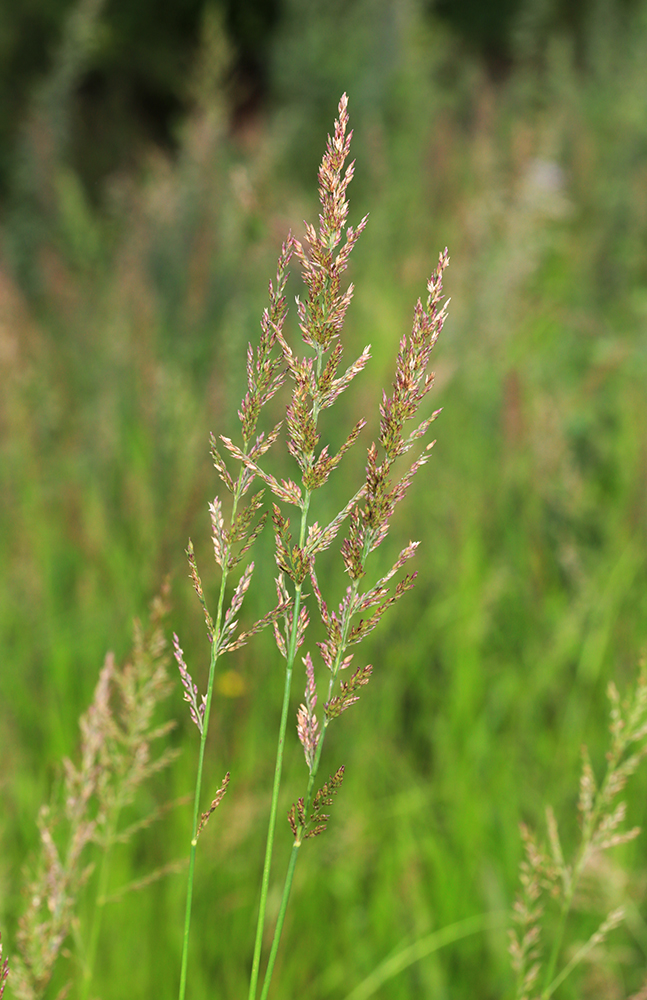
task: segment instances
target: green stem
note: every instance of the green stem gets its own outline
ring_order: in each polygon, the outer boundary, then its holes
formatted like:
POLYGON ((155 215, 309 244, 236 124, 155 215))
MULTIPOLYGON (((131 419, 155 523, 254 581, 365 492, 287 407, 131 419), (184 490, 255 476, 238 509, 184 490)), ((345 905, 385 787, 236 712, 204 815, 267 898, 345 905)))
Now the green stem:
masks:
POLYGON ((291 853, 274 935, 261 993, 260 1000, 266 1000, 269 990, 286 912, 298 854, 302 841, 299 839, 294 842, 291 853))
MULTIPOLYGON (((227 568, 229 553, 228 548, 224 559, 214 632, 211 637, 211 646, 210 663, 205 710, 202 727, 193 809, 192 835, 190 848, 182 955, 179 991, 179 1000, 185 1000, 188 961, 188 952, 197 843, 197 834, 200 815, 200 802, 204 762, 215 676, 216 665, 218 657, 217 653, 228 574, 227 568)), ((231 519, 233 524, 240 496, 238 491, 234 495, 231 519)))
POLYGON ((596 944, 595 937, 584 944, 572 957, 567 964, 555 978, 544 990, 541 995, 542 1000, 549 1000, 561 984, 570 974, 583 960, 596 944))
POLYGON ((415 963, 446 946, 476 933, 505 927, 509 920, 509 914, 506 910, 469 917, 435 931, 407 946, 382 962, 357 986, 347 996, 344 1000, 367 1000, 377 992, 385 983, 415 963))
MULTIPOLYGON (((295 586, 292 627, 287 657, 283 699, 279 730, 271 804, 261 888, 261 893, 249 990, 249 1000, 255 1000, 258 984, 267 901, 280 789, 285 739, 289 709, 292 675, 297 646, 297 640, 302 593, 302 584, 295 586)), ((303 503, 299 545, 303 547, 305 540, 310 493, 306 491, 303 503)))
POLYGON ((556 964, 560 952, 565 930, 566 920, 571 907, 572 897, 572 892, 565 899, 561 909, 557 929, 546 970, 544 980, 544 987, 541 994, 541 1000, 546 1000, 551 994, 550 986, 553 982, 556 964))
MULTIPOLYGON (((269 881, 282 768, 283 753, 293 667, 296 651, 302 588, 300 584, 295 587, 295 597, 292 628, 286 668, 286 675, 275 770, 274 782, 267 839, 254 953, 248 1000, 256 1000, 269 881)), ((301 841, 297 838, 292 849, 269 959, 262 987, 262 1000, 267 996, 279 943, 299 848, 301 841)), ((312 492, 305 488, 300 530, 299 547, 303 548, 306 539, 307 519, 312 492)), ((310 801, 321 752, 320 746, 308 786, 308 801, 310 801)), ((316 379, 321 376, 323 365, 323 349, 318 345, 316 360, 316 379)), ((316 427, 320 410, 318 401, 313 397, 312 416, 316 427)), ((322 731, 321 745, 325 735, 322 731)))
MULTIPOLYGON (((294 656, 288 658, 286 669, 283 699, 278 741, 269 821, 261 889, 261 894, 255 941, 255 945, 249 991, 249 1000, 254 1000, 256 995, 260 964, 265 917, 273 850, 273 845, 278 807, 278 801, 281 779, 285 737, 289 707, 292 672, 294 656)), ((295 628, 300 607, 301 588, 297 588, 294 605, 294 616, 295 628)))
MULTIPOLYGON (((201 737, 193 809, 192 836, 190 849, 183 943, 179 995, 179 1000, 184 1000, 186 988, 186 984, 188 960, 188 950, 192 904, 196 852, 197 846, 197 833, 199 818, 201 790, 210 704, 210 696, 217 658, 215 639, 212 643, 207 704, 203 724, 203 731, 201 737)), ((224 594, 224 579, 220 593, 224 594)))
MULTIPOLYGON (((268 963, 265 974, 260 1000, 266 1000, 269 990, 281 936, 299 851, 305 831, 305 825, 298 827, 290 857, 268 963)), ((322 728, 304 799, 304 813, 306 820, 312 804, 315 781, 319 768, 328 725, 330 720, 324 716, 322 728)), ((331 673, 328 695, 329 701, 338 674, 345 650, 350 626, 350 616, 343 622, 341 643, 331 673)), ((359 586, 359 581, 354 581, 353 587, 355 594, 359 586)))
MULTIPOLYGON (((266 1000, 270 986, 275 962, 279 946, 299 850, 303 841, 305 826, 299 826, 291 852, 280 905, 269 957, 264 979, 260 1000, 266 1000)), ((306 794, 304 798, 304 810, 306 817, 311 805, 315 781, 319 766, 328 720, 324 719, 323 726, 312 771, 309 778, 306 794)))

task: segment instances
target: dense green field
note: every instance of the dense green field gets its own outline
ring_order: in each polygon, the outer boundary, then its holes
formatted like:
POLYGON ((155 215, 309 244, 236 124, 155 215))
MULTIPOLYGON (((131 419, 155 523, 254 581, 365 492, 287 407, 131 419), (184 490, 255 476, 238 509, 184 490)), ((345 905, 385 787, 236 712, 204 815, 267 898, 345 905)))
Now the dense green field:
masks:
MULTIPOLYGON (((147 149, 142 170, 113 177, 98 208, 63 159, 45 160, 48 185, 37 208, 26 196, 6 218, 0 282, 0 927, 10 959, 24 902, 24 865, 38 846, 37 810, 59 788, 63 758, 76 755, 79 717, 89 706, 106 651, 123 661, 130 653, 132 626, 170 575, 172 598, 168 632, 177 631, 193 673, 203 682, 210 655, 183 550, 192 537, 209 594, 219 582, 210 554, 208 503, 221 488, 209 456, 209 432, 232 434, 244 383, 246 342, 255 340, 281 241, 317 215, 316 171, 342 90, 348 90, 357 174, 350 191, 352 225, 371 212, 350 271, 356 290, 345 330, 348 359, 371 342, 372 360, 336 413, 350 425, 366 416, 365 445, 375 436, 381 388, 390 385, 398 343, 442 247, 449 246, 450 315, 435 352, 436 447, 393 523, 390 554, 418 538, 417 584, 367 641, 375 673, 359 704, 337 723, 326 747, 326 774, 347 765, 326 834, 303 847, 272 996, 344 1000, 389 957, 420 940, 420 958, 356 997, 460 999, 514 997, 506 934, 522 855, 521 820, 545 834, 544 806, 553 803, 566 851, 576 842, 580 747, 586 743, 599 773, 607 744, 607 683, 632 684, 647 640, 647 268, 647 22, 637 17, 628 34, 592 24, 585 66, 560 39, 496 84, 444 31, 424 28, 411 13, 387 37, 330 55, 334 28, 322 16, 320 49, 299 48, 300 23, 277 43, 274 104, 230 136, 215 79, 221 38, 212 24, 196 74, 194 113, 182 123, 176 157, 147 149), (472 917, 453 942, 435 949, 431 933, 472 917)), ((195 1000, 246 996, 282 687, 282 663, 268 634, 225 661, 214 702, 205 799, 229 769, 232 786, 199 845, 188 995, 195 1000)), ((176 997, 186 879, 176 872, 106 905, 91 996, 111 1000, 176 997)), ((610 855, 572 921, 566 951, 587 938, 616 903, 628 897, 627 924, 613 932, 600 962, 586 963, 555 995, 566 998, 627 997, 640 986, 647 966, 647 832, 610 855)), ((171 768, 148 782, 123 825, 173 801, 177 805, 112 853, 109 891, 187 856, 197 740, 171 666, 175 686, 163 715, 178 722, 168 742, 182 751, 171 768)), ((290 721, 270 912, 275 914, 292 835, 283 817, 305 782, 303 756, 290 721)), ((263 613, 275 597, 270 533, 256 552, 257 571, 244 614, 263 613)), ((341 503, 362 480, 365 453, 359 444, 330 482, 341 503)), ((629 826, 646 824, 647 776, 639 771, 627 793, 629 826)), ((74 935, 47 997, 76 975, 74 935)), ((95 883, 91 875, 79 903, 77 937, 86 936, 95 883)), ((340 556, 332 550, 325 569, 340 597, 345 587, 340 556)), ((338 510, 330 494, 315 515, 322 523, 338 510)), ((294 261, 288 299, 301 291, 294 261)), ((294 714, 305 679, 295 677, 294 714)), ((299 336, 292 306, 287 336, 299 336)))

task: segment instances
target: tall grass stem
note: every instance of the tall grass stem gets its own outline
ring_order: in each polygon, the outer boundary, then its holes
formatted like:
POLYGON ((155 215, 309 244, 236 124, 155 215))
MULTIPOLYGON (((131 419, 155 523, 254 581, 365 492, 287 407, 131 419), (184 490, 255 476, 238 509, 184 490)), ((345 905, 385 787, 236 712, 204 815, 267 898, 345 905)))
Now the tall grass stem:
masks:
MULTIPOLYGON (((296 651, 302 593, 302 585, 296 585, 295 592, 292 626, 286 666, 284 690, 276 757, 272 797, 267 837, 254 951, 249 991, 249 1000, 255 1000, 257 991, 270 875, 282 772, 284 746, 289 710, 292 675, 296 651)), ((307 518, 310 501, 310 494, 308 490, 304 497, 300 533, 300 547, 304 544, 307 527, 307 518)))
MULTIPOLYGON (((204 761, 217 659, 217 640, 220 632, 228 572, 223 568, 214 633, 211 639, 211 651, 206 703, 200 745, 193 809, 192 836, 190 849, 184 929, 179 992, 179 1000, 185 999, 188 959, 188 953, 196 853, 204 761)), ((235 493, 232 518, 235 515, 238 499, 235 493)))

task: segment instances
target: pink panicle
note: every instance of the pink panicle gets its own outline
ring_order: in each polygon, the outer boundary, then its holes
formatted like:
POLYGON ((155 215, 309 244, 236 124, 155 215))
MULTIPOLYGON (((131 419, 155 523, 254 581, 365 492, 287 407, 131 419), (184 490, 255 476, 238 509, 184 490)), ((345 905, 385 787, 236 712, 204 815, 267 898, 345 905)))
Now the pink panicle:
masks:
POLYGON ((306 670, 305 704, 300 705, 297 716, 297 732, 303 747, 306 761, 308 768, 312 772, 320 736, 318 722, 314 712, 317 700, 316 687, 314 675, 314 666, 309 652, 303 660, 306 670))

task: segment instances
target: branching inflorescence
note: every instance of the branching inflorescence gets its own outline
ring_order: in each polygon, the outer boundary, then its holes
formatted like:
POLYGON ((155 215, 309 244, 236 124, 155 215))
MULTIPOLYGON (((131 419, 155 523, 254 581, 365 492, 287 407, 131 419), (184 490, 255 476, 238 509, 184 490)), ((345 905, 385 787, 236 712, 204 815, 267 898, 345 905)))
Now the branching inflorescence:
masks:
MULTIPOLYGON (((111 848, 126 841, 158 817, 155 813, 126 826, 121 822, 125 811, 134 801, 143 783, 170 764, 177 754, 168 748, 155 754, 155 746, 173 728, 173 723, 158 724, 155 718, 160 704, 172 690, 168 675, 168 655, 162 626, 168 611, 168 584, 153 604, 149 629, 135 623, 132 660, 119 668, 112 653, 106 656, 91 706, 80 720, 81 743, 79 764, 64 760, 63 797, 53 793, 51 802, 41 808, 38 819, 41 847, 33 864, 26 888, 28 903, 20 919, 17 936, 17 951, 11 962, 11 991, 18 1000, 36 1000, 45 995, 68 937, 74 932, 80 981, 79 996, 84 1000, 89 994, 97 950, 103 909, 108 899, 111 848), (96 893, 87 939, 77 928, 79 896, 94 869, 92 847, 98 848, 99 863, 95 883, 96 893)), ((119 896, 178 868, 173 864, 119 890, 119 896)), ((0 998, 6 968, 0 962, 0 998)))
POLYGON ((640 828, 622 829, 626 814, 626 804, 616 799, 647 754, 647 662, 642 662, 637 685, 623 703, 614 684, 609 683, 608 692, 611 704, 610 745, 605 776, 598 787, 587 751, 584 746, 578 806, 581 835, 572 863, 566 863, 554 814, 550 806, 546 811, 548 850, 541 846, 526 826, 522 826, 525 853, 520 872, 521 888, 514 907, 515 931, 510 934, 510 951, 514 970, 517 976, 517 1000, 548 1000, 570 973, 598 947, 624 918, 624 908, 616 906, 609 910, 587 942, 577 949, 558 971, 558 963, 564 947, 566 923, 587 875, 593 874, 602 854, 635 838, 640 828), (546 898, 557 903, 558 909, 551 949, 547 961, 543 961, 541 942, 546 898))
MULTIPOLYGON (((377 625, 385 611, 413 586, 415 573, 393 580, 416 551, 417 541, 404 547, 387 573, 370 587, 365 585, 369 555, 386 539, 392 515, 428 456, 433 443, 427 444, 405 473, 395 479, 394 463, 424 438, 439 410, 411 426, 434 380, 428 369, 430 356, 445 319, 446 306, 442 304, 442 278, 449 259, 445 249, 428 284, 427 303, 416 303, 412 332, 400 341, 391 395, 382 394, 378 443, 369 446, 365 480, 333 519, 323 527, 309 518, 314 493, 323 487, 348 450, 356 443, 367 421, 359 419, 335 454, 321 440, 319 420, 366 366, 371 354, 369 346, 342 371, 343 346, 340 337, 354 287, 341 284, 352 252, 368 221, 366 216, 355 229, 347 225, 349 207, 346 194, 355 166, 347 163, 352 135, 348 130, 347 98, 344 94, 318 175, 321 208, 318 228, 306 223, 304 243, 289 234, 279 258, 276 283, 269 286, 270 302, 262 317, 260 345, 247 354, 247 391, 239 411, 242 445, 220 435, 222 446, 240 464, 237 478, 230 472, 216 440, 212 437, 212 455, 217 472, 233 500, 227 525, 219 497, 210 506, 214 556, 221 570, 221 587, 215 616, 209 612, 191 543, 188 550, 192 582, 202 606, 211 645, 211 664, 206 693, 202 697, 187 668, 178 638, 174 637, 175 654, 187 702, 201 737, 190 862, 180 1000, 184 997, 194 858, 200 824, 199 807, 203 763, 216 664, 219 655, 237 648, 263 627, 272 624, 278 649, 285 662, 285 681, 256 938, 249 992, 250 1000, 256 999, 293 670, 297 653, 304 642, 310 618, 304 587, 310 584, 325 633, 318 652, 328 675, 321 719, 315 714, 318 698, 314 661, 309 651, 304 658, 306 681, 304 701, 297 712, 297 730, 309 772, 306 790, 288 812, 294 843, 260 998, 267 997, 298 852, 304 840, 324 832, 328 808, 343 779, 342 766, 315 790, 328 724, 354 704, 372 675, 372 665, 359 666, 342 681, 354 657, 352 649, 377 625), (242 507, 242 500, 258 477, 271 492, 278 596, 276 606, 245 633, 237 632, 238 617, 254 571, 251 561, 242 572, 227 611, 223 612, 228 576, 251 547, 265 524, 263 488, 242 507), (292 393, 286 409, 287 448, 299 471, 296 479, 279 479, 265 467, 266 454, 280 436, 281 423, 266 433, 257 431, 261 410, 288 379, 292 393), (316 574, 317 557, 330 547, 347 521, 348 527, 341 549, 342 563, 350 581, 336 610, 330 608, 316 574), (298 260, 308 295, 296 301, 303 353, 291 347, 285 334, 287 268, 293 255, 298 260), (295 527, 282 505, 296 507, 295 527)), ((209 816, 224 794, 224 783, 209 810, 209 816)))

